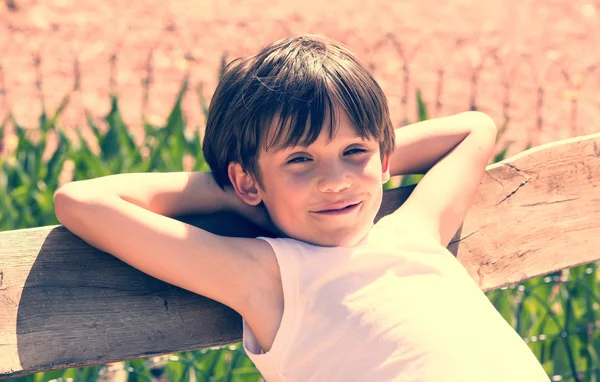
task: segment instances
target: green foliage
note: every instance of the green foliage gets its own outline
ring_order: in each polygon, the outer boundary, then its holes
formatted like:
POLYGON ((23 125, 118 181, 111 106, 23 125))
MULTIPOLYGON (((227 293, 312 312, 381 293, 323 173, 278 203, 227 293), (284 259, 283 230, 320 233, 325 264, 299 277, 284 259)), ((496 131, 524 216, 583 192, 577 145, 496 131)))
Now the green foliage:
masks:
MULTIPOLYGON (((73 174, 71 180, 82 180, 116 173, 166 171, 182 171, 184 158, 191 160, 193 171, 208 171, 202 152, 200 132, 187 129, 181 106, 189 83, 185 80, 165 124, 156 126, 143 118, 144 134, 142 145, 137 145, 121 115, 118 97, 112 95, 110 112, 98 123, 87 113, 87 123, 99 152, 95 153, 84 139, 80 130, 76 130, 77 139, 72 143, 59 125, 60 116, 69 101, 69 96, 65 97, 55 112, 49 116, 44 109, 39 119, 38 139, 31 138, 26 130, 10 114, 0 125, 0 136, 9 122, 13 125, 18 139, 17 151, 11 157, 0 157, 0 231, 58 224, 53 209, 53 195, 59 185, 59 178, 68 160, 72 162, 73 174), (51 134, 57 138, 56 150, 50 155, 44 154, 51 134)), ((598 353, 599 337, 596 328, 596 312, 600 304, 598 280, 600 272, 594 265, 577 267, 541 278, 530 280, 518 286, 490 292, 488 296, 503 317, 526 339, 549 375, 563 374, 566 381, 570 376, 596 368, 600 365, 598 353)), ((129 374, 129 381, 143 381, 164 376, 168 381, 258 381, 262 378, 239 344, 185 352, 168 355, 158 363, 149 358, 125 361, 124 368, 129 374)), ((65 381, 69 379, 80 381, 93 381, 108 370, 104 365, 84 368, 60 370, 41 373, 15 379, 19 381, 65 381)), ((427 107, 418 90, 417 99, 419 121, 428 119, 427 107)), ((508 143, 494 156, 494 161, 504 160, 509 147, 508 143)), ((200 98, 200 106, 206 115, 208 109, 200 88, 196 88, 200 98)), ((402 185, 418 183, 421 176, 403 178, 402 185)), ((508 123, 507 119, 500 130, 499 136, 505 133, 508 123)))

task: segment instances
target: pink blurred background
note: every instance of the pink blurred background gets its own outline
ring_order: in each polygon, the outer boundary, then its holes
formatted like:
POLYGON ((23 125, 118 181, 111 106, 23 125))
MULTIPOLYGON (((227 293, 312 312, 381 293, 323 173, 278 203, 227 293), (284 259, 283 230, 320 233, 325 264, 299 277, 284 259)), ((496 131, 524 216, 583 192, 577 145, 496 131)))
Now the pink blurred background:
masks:
MULTIPOLYGON (((307 33, 327 35, 347 45, 368 66, 387 94, 394 123, 398 126, 416 119, 415 91, 421 89, 431 117, 453 114, 474 107, 489 114, 499 124, 510 117, 508 130, 501 143, 513 142, 508 155, 522 151, 529 141, 535 145, 600 131, 596 121, 600 115, 600 48, 600 1, 580 0, 463 0, 445 1, 427 0, 305 1, 225 0, 120 1, 108 0, 96 2, 68 0, 0 0, 0 121, 11 110, 20 124, 35 130, 41 109, 40 94, 44 98, 48 111, 53 111, 65 94, 78 85, 61 123, 69 129, 82 128, 86 132, 84 109, 99 118, 108 111, 110 90, 118 91, 125 120, 138 138, 142 132, 143 80, 149 81, 149 95, 145 113, 152 122, 162 123, 170 111, 184 75, 189 72, 191 82, 184 103, 190 128, 202 128, 204 121, 195 87, 201 84, 203 96, 209 101, 217 82, 217 74, 222 55, 226 52, 228 61, 238 56, 256 53, 262 46, 282 37, 307 33)), ((7 147, 11 145, 9 125, 7 147)))

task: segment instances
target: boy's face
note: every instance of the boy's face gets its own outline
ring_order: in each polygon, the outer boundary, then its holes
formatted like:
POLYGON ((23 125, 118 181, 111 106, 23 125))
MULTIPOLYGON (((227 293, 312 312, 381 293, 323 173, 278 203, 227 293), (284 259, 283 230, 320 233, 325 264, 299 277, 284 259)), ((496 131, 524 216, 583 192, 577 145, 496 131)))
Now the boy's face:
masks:
POLYGON ((339 129, 331 141, 327 143, 328 129, 324 128, 316 141, 308 147, 297 146, 279 151, 273 149, 260 151, 258 162, 263 188, 254 182, 256 201, 263 201, 274 224, 287 236, 310 243, 323 246, 353 246, 361 240, 371 227, 382 200, 382 184, 389 179, 389 158, 384 158, 383 165, 380 154, 379 143, 373 140, 364 140, 358 136, 351 122, 345 113, 338 110, 339 129))

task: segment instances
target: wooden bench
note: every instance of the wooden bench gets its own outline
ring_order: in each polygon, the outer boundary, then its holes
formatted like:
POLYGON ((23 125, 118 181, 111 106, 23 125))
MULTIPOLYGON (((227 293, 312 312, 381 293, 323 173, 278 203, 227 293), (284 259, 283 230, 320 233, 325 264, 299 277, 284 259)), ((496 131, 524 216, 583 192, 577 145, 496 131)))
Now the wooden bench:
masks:
MULTIPOLYGON (((91 365, 233 343, 241 340, 241 317, 230 309, 216 302, 170 285, 146 275, 115 258, 88 245, 60 225, 0 232, 0 378, 13 377, 54 369, 91 365)), ((600 260, 600 133, 539 146, 488 167, 473 207, 449 247, 484 291, 509 285, 562 269, 600 260)), ((222 235, 253 237, 266 234, 235 215, 216 214, 209 216, 187 216, 179 219, 222 235)), ((386 191, 379 216, 389 214, 406 200, 414 186, 386 191)))

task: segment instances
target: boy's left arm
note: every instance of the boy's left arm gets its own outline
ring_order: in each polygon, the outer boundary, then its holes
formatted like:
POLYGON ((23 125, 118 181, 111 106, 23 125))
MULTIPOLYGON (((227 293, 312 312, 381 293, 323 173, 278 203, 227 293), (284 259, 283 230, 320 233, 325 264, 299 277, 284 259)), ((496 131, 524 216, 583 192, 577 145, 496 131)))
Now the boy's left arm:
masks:
POLYGON ((486 167, 493 152, 498 128, 486 114, 474 112, 468 112, 449 117, 423 122, 400 129, 398 136, 400 140, 396 149, 397 157, 390 162, 391 175, 425 173, 405 203, 393 213, 393 219, 398 226, 410 230, 415 234, 423 234, 446 247, 462 223, 474 200, 486 167))
POLYGON ((495 125, 492 119, 484 113, 471 111, 449 116, 423 121, 395 129, 396 146, 390 161, 390 175, 395 176, 411 174, 424 174, 461 142, 474 129, 484 129, 495 125))

